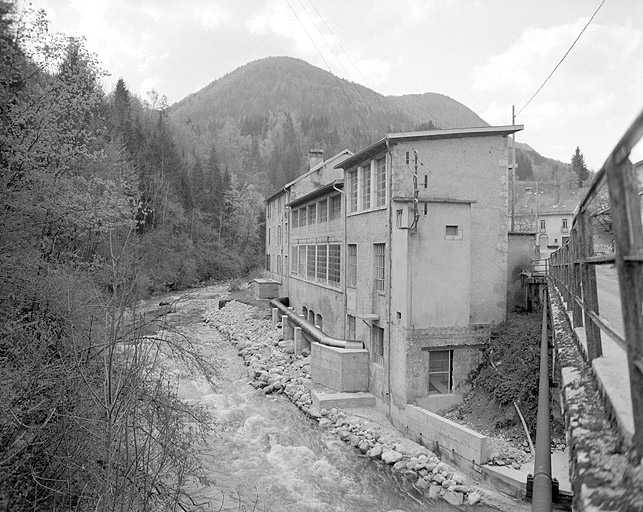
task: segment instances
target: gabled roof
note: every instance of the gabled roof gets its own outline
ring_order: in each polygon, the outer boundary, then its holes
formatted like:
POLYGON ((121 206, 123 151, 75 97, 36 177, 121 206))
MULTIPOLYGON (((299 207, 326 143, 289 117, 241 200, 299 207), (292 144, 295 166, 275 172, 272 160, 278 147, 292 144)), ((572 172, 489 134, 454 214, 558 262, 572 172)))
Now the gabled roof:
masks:
POLYGON ((332 190, 336 190, 339 188, 343 188, 344 182, 343 180, 334 180, 334 181, 320 187, 303 196, 297 198, 290 202, 285 205, 288 207, 294 207, 330 193, 332 190))
POLYGON ((347 169, 375 156, 387 149, 387 145, 393 145, 396 143, 417 140, 432 140, 499 135, 507 136, 523 129, 524 125, 509 125, 507 126, 497 126, 477 127, 437 130, 411 132, 397 133, 391 133, 381 140, 348 158, 334 167, 347 169))

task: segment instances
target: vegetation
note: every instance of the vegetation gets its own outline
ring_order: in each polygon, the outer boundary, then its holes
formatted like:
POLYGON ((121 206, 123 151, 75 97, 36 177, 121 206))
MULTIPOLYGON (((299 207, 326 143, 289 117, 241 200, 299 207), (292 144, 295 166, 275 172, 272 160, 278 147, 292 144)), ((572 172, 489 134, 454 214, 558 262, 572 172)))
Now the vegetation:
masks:
POLYGON ((578 146, 571 158, 571 169, 576 178, 576 181, 578 188, 581 188, 589 179, 591 175, 585 163, 584 156, 578 146))

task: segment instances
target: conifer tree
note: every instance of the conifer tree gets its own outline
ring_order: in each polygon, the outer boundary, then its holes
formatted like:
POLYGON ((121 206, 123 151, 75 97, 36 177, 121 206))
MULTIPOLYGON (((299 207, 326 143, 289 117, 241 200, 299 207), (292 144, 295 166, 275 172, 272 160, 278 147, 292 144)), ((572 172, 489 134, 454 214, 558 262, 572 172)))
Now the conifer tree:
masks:
POLYGON ((590 173, 585 163, 584 156, 578 146, 572 156, 571 163, 572 170, 576 178, 578 188, 582 187, 584 182, 588 180, 590 176, 590 173))

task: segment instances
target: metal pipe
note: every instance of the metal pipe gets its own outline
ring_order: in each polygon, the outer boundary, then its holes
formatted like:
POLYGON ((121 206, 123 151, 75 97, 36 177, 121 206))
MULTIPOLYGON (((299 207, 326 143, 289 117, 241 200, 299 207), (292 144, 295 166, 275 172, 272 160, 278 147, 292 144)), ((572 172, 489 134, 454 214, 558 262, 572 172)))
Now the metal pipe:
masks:
POLYGON ((534 466, 532 512, 552 512, 552 493, 550 437, 549 376, 547 321, 547 293, 543 292, 543 310, 541 342, 539 386, 536 440, 536 450, 534 466))
POLYGON ((284 315, 288 316, 290 322, 298 327, 315 342, 325 345, 345 349, 363 349, 363 344, 361 341, 353 340, 343 340, 330 337, 325 334, 319 329, 307 321, 303 319, 292 310, 287 307, 282 303, 283 299, 272 299, 269 303, 272 307, 276 308, 284 315))

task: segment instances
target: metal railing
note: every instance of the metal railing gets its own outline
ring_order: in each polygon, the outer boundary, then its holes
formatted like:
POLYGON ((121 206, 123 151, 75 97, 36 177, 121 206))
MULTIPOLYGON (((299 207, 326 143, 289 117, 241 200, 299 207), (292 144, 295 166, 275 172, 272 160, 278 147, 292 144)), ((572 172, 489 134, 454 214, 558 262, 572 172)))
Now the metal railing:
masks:
POLYGON ((634 428, 632 440, 638 462, 643 456, 643 229, 637 174, 628 157, 633 148, 643 136, 643 112, 641 112, 611 153, 597 174, 580 204, 571 229, 569 243, 551 255, 550 274, 570 312, 574 328, 585 326, 587 357, 590 361, 603 355, 601 333, 605 333, 619 344, 627 353, 634 428), (616 331, 600 313, 597 286, 596 265, 613 264, 617 271, 623 323, 623 334, 616 331), (606 211, 610 214, 611 231, 614 241, 614 254, 594 254, 592 222, 599 215, 605 215, 606 211), (596 209, 601 188, 607 184, 609 203, 607 208, 596 209))

